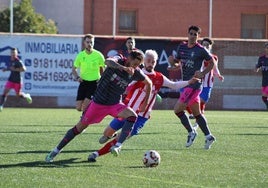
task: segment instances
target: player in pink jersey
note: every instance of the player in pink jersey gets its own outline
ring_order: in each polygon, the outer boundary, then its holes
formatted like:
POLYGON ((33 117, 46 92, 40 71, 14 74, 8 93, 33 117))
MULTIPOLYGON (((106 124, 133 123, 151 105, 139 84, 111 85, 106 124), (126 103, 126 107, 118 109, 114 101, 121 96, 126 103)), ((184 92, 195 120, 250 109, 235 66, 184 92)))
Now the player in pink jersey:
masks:
MULTIPOLYGON (((127 95, 124 102, 135 111, 138 113, 138 117, 129 136, 130 137, 138 134, 139 132, 144 126, 147 121, 150 117, 151 112, 156 99, 156 96, 162 86, 167 87, 174 89, 178 89, 184 87, 189 84, 194 83, 200 79, 194 78, 188 81, 184 81, 172 82, 165 76, 161 73, 154 70, 157 62, 158 56, 156 50, 147 50, 145 53, 144 65, 146 66, 141 70, 152 80, 152 91, 149 98, 149 102, 145 110, 141 111, 140 108, 145 96, 145 85, 141 82, 132 82, 129 86, 127 90, 127 95)), ((114 134, 117 130, 121 129, 123 124, 124 124, 124 120, 115 118, 105 130, 103 134, 99 141, 102 144, 109 140, 114 134)), ((99 150, 92 153, 88 158, 88 162, 96 162, 96 157, 109 153, 111 147, 117 142, 117 137, 106 144, 99 150)))
POLYGON ((21 73, 26 71, 26 68, 23 62, 19 59, 18 55, 18 51, 16 48, 12 48, 11 51, 10 61, 7 68, 3 68, 2 70, 3 72, 8 71, 10 71, 10 74, 7 82, 6 82, 2 96, 0 98, 0 111, 4 110, 3 109, 3 107, 7 99, 8 94, 12 88, 15 92, 17 97, 21 98, 26 99, 29 104, 30 104, 32 103, 32 99, 29 93, 26 93, 22 92, 22 88, 23 82, 22 78, 21 73))
POLYGON ((258 72, 261 70, 262 76, 262 100, 266 106, 266 107, 268 111, 268 99, 267 101, 268 95, 268 43, 265 43, 264 47, 265 49, 265 54, 259 56, 258 61, 255 67, 255 71, 258 72))
MULTIPOLYGON (((212 70, 205 75, 203 79, 202 85, 203 87, 202 91, 200 95, 200 109, 202 114, 204 114, 205 108, 205 106, 209 100, 211 95, 212 90, 214 83, 214 76, 218 77, 222 82, 224 81, 224 77, 221 74, 218 68, 218 57, 214 54, 212 54, 212 55, 215 60, 215 64, 212 70)), ((214 42, 209 38, 203 38, 202 42, 201 40, 201 45, 209 51, 211 52, 214 42)), ((187 110, 190 115, 189 116, 190 119, 194 119, 194 117, 190 108, 188 107, 187 106, 187 110)), ((204 60, 201 70, 205 69, 208 65, 208 62, 204 60)))

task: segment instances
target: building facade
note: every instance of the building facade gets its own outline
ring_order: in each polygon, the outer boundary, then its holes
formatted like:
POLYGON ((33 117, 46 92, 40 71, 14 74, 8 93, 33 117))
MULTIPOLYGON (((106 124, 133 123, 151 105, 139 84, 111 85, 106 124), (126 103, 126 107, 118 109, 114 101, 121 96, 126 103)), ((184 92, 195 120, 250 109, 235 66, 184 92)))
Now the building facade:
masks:
POLYGON ((185 36, 187 29, 190 25, 199 25, 202 29, 202 35, 217 38, 223 38, 268 39, 268 1, 266 0, 206 0, 154 0, 108 0, 84 0, 84 32, 102 35, 128 35, 162 37, 180 37, 185 36), (116 14, 114 20, 114 4, 116 1, 116 6, 115 10, 116 14), (115 26, 112 25, 115 21, 115 26))
MULTIPOLYGON (((136 36, 159 37, 184 37, 190 25, 199 25, 202 29, 202 35, 217 38, 231 38, 254 39, 268 39, 268 0, 186 0, 128 0, 78 0, 74 1, 70 0, 32 0, 32 3, 37 13, 41 13, 48 19, 52 19, 57 23, 59 34, 78 34, 91 33, 97 35, 119 35, 127 36, 131 35, 136 36)), ((0 10, 8 7, 11 0, 0 0, 0 10)), ((22 0, 13 0, 17 3, 22 0)))

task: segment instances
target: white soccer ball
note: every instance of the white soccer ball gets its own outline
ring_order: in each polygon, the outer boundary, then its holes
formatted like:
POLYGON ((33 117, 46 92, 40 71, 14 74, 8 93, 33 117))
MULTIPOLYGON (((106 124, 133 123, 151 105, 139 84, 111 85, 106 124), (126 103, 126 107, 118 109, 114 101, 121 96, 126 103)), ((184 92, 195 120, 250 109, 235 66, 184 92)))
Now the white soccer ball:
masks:
POLYGON ((149 150, 147 151, 146 151, 143 157, 143 164, 147 167, 155 167, 159 165, 161 160, 160 154, 157 151, 153 150, 149 150))

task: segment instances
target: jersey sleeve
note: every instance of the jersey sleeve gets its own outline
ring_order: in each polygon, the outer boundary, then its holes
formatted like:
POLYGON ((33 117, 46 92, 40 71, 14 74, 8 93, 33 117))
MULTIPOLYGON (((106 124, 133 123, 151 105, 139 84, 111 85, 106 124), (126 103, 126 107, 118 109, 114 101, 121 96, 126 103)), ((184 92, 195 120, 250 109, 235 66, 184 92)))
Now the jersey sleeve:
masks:
POLYGON ((212 59, 213 57, 213 56, 209 51, 204 48, 203 50, 204 58, 207 62, 208 61, 212 59))
POLYGON ((163 76, 164 82, 163 81, 163 86, 166 87, 173 89, 176 89, 174 90, 182 88, 188 85, 188 81, 179 81, 175 82, 170 80, 165 76, 163 76))
POLYGON ((261 61, 262 57, 261 55, 258 59, 258 62, 257 62, 255 67, 258 68, 262 67, 261 66, 261 61))
POLYGON ((136 69, 133 76, 133 80, 142 81, 144 81, 146 76, 140 69, 136 69))
POLYGON ((105 59, 102 53, 100 51, 99 53, 99 65, 100 67, 104 67, 105 65, 105 59))
POLYGON ((80 58, 82 54, 81 53, 83 52, 80 52, 76 57, 74 61, 74 62, 73 66, 77 68, 78 67, 80 67, 80 61, 81 63, 80 58))

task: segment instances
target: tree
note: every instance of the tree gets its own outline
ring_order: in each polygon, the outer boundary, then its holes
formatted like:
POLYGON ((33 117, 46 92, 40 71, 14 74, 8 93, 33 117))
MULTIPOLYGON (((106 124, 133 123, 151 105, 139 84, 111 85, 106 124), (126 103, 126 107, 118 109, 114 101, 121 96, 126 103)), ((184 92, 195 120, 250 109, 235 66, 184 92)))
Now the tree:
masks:
MULTIPOLYGON (((50 19, 46 20, 46 19, 43 15, 36 13, 32 5, 32 0, 22 0, 20 4, 14 3, 13 14, 14 19, 13 24, 14 22, 13 30, 14 32, 25 33, 42 33, 55 34, 57 33, 57 29, 56 25, 54 21, 50 19)), ((10 28, 10 8, 8 8, 0 12, 0 32, 9 32, 10 28)))

